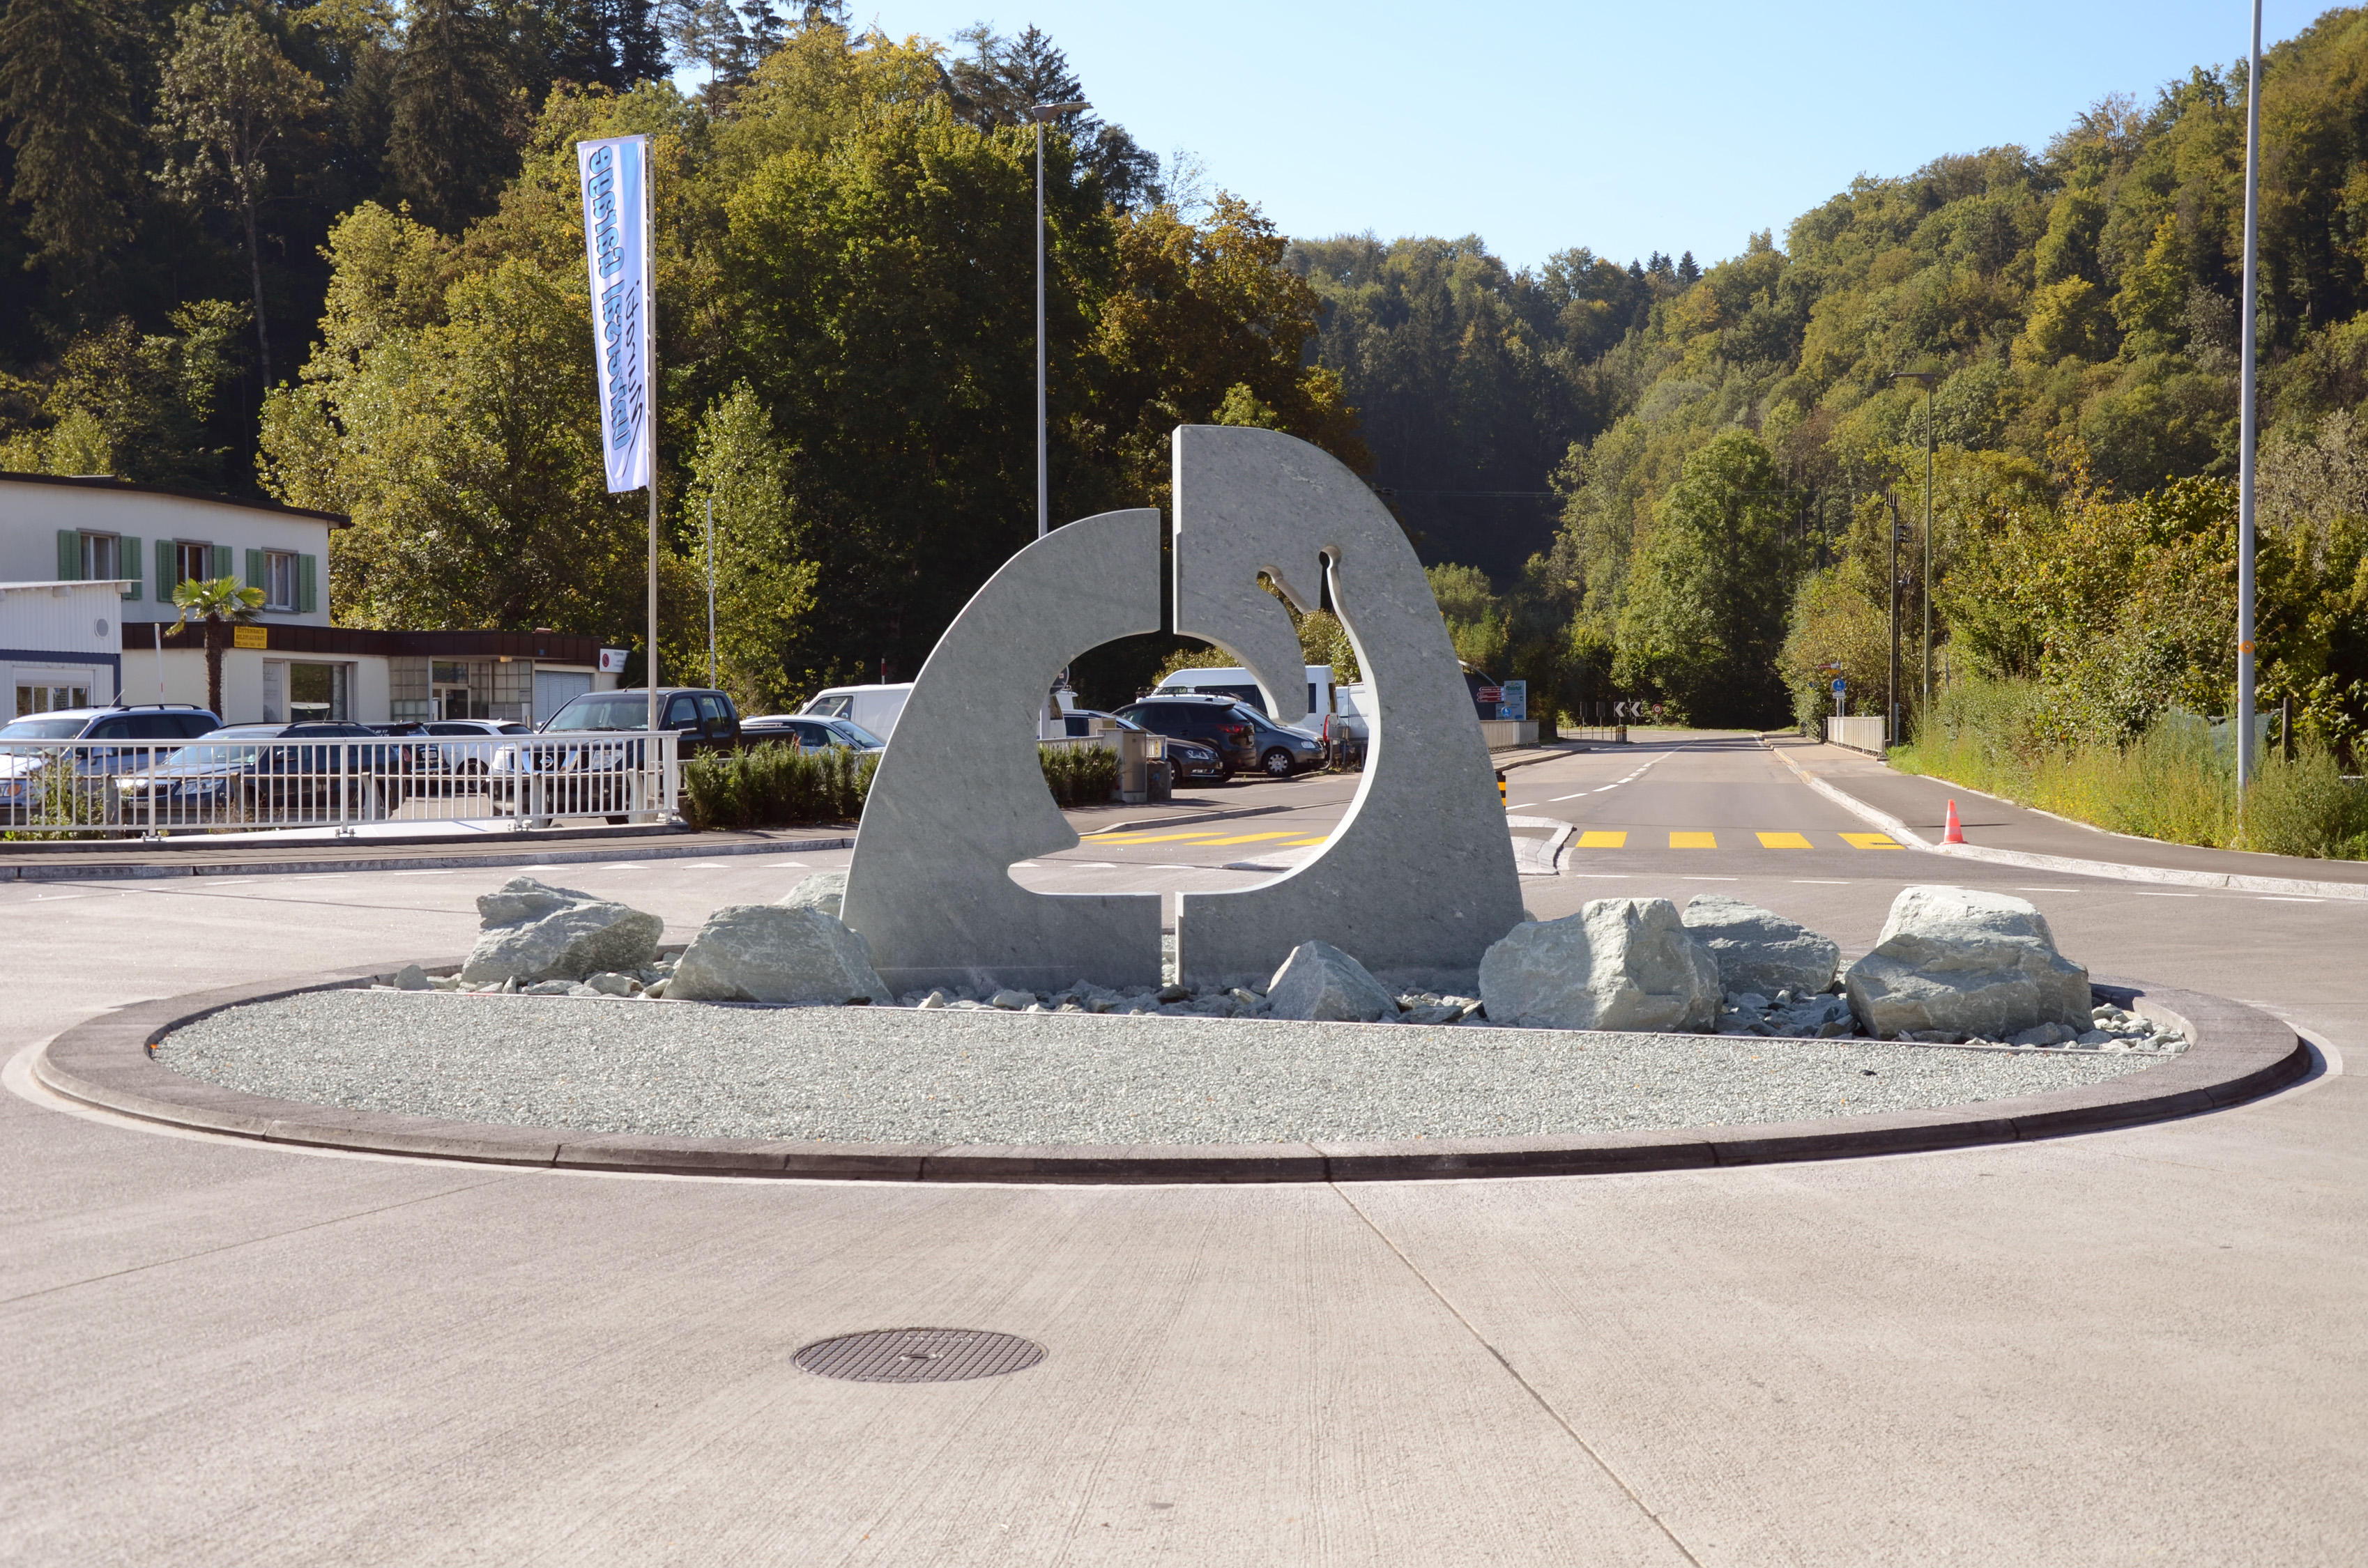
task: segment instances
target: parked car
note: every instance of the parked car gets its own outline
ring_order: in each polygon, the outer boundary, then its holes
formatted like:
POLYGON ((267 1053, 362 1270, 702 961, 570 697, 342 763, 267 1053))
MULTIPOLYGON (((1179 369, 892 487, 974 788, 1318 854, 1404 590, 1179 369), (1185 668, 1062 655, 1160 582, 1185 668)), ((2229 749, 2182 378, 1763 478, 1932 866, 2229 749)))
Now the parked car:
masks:
POLYGON ((440 774, 451 781, 463 782, 487 775, 501 744, 500 737, 534 733, 530 725, 512 721, 448 719, 404 722, 371 727, 381 734, 414 743, 415 771, 423 777, 440 774))
POLYGON ((792 741, 803 749, 814 750, 841 746, 868 754, 885 750, 886 741, 849 720, 788 715, 766 715, 742 720, 741 735, 748 745, 767 741, 792 741))
POLYGON ((233 823, 376 820, 392 814, 413 791, 416 770, 410 747, 360 724, 335 721, 232 726, 212 731, 200 743, 179 747, 149 767, 123 773, 114 780, 117 820, 168 825, 210 825, 233 823))
POLYGON ((1195 742, 1168 737, 1165 746, 1170 770, 1171 789, 1190 780, 1223 781, 1228 775, 1223 760, 1215 748, 1195 742))
POLYGON ((1162 692, 1121 708, 1115 716, 1172 739, 1198 743, 1217 754, 1224 777, 1260 766, 1256 732, 1233 699, 1218 696, 1162 692))
POLYGON ((68 776, 52 770, 70 756, 74 784, 64 786, 84 795, 103 812, 108 797, 87 781, 112 776, 153 762, 159 745, 171 746, 220 728, 220 720, 211 710, 187 704, 118 704, 110 707, 57 710, 21 717, 0 728, 0 822, 23 822, 62 813, 45 806, 44 793, 68 776), (8 747, 8 741, 92 742, 68 749, 50 744, 8 747))
POLYGON ((1288 778, 1302 771, 1325 766, 1327 748, 1322 735, 1275 724, 1264 713, 1245 704, 1235 703, 1236 712, 1253 727, 1258 770, 1270 778, 1288 778))
MULTIPOLYGON (((645 689, 585 693, 570 700, 532 735, 507 741, 495 750, 486 782, 496 814, 529 810, 537 817, 601 815, 619 823, 642 806, 633 794, 642 760, 642 744, 629 737, 648 732, 649 692, 645 689), (539 793, 524 789, 529 778, 539 782, 539 793)), ((737 749, 741 744, 741 719, 729 695, 712 688, 659 688, 660 729, 677 735, 679 754, 686 760, 701 754, 737 749)))
MULTIPOLYGON (((1249 671, 1244 666, 1189 667, 1174 671, 1163 679, 1154 697, 1185 692, 1229 697, 1264 716, 1267 712, 1265 699, 1249 671)), ((1330 665, 1306 665, 1305 670, 1307 717, 1293 728, 1319 730, 1323 717, 1333 710, 1334 671, 1330 665)))
POLYGON ((799 710, 799 716, 848 720, 883 739, 893 736, 894 729, 913 689, 912 682, 848 686, 825 688, 808 700, 799 710))

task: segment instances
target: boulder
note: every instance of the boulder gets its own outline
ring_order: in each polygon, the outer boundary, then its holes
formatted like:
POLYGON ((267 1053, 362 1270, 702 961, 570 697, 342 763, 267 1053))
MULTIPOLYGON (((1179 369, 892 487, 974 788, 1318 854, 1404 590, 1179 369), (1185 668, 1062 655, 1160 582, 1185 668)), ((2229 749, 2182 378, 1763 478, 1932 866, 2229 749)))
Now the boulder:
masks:
POLYGON ((472 983, 516 982, 525 985, 550 979, 580 980, 598 971, 636 970, 654 962, 663 923, 658 916, 576 891, 549 886, 529 877, 516 877, 495 892, 477 898, 482 930, 460 977, 472 983))
POLYGON ((1784 990, 1805 994, 1823 993, 1832 987, 1840 960, 1837 942, 1770 911, 1725 895, 1709 893, 1693 896, 1682 914, 1683 926, 1713 955, 1725 991, 1772 996, 1784 990))
POLYGON ((1266 987, 1269 1017, 1280 1019, 1369 1022, 1396 1017, 1397 1002, 1354 958, 1326 943, 1309 940, 1295 947, 1266 987))
POLYGON ((2092 1027, 2088 971, 2059 955, 2044 916, 2027 901, 1992 892, 1944 886, 1912 886, 1897 894, 1875 949, 1850 966, 1844 980, 1849 999, 1861 1026, 1877 1038, 1894 1038, 1911 1032, 2004 1040, 2047 1023, 2061 1023, 2077 1034, 2092 1027))
POLYGON ((1588 1029, 1702 1032, 1716 1025, 1723 996, 1718 962, 1687 928, 1675 905, 1666 899, 1606 899, 1589 902, 1577 914, 1554 921, 1523 923, 1486 951, 1480 969, 1481 994, 1489 1021, 1497 1024, 1588 1029))
POLYGON ((873 970, 864 939, 819 909, 748 904, 726 906, 714 912, 677 961, 665 994, 676 1000, 843 1004, 891 997, 894 994, 873 970))
POLYGON ((812 873, 803 880, 780 903, 782 907, 819 909, 836 920, 841 918, 843 898, 848 878, 845 871, 825 871, 812 873))

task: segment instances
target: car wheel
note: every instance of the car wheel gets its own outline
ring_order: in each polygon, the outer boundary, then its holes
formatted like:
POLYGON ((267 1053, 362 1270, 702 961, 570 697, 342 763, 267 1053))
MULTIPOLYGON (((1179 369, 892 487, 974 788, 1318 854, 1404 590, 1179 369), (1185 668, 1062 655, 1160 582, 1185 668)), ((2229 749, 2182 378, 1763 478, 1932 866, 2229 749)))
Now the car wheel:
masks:
POLYGON ((1270 749, 1264 754, 1260 760, 1263 772, 1271 778, 1289 778, 1295 769, 1292 759, 1288 750, 1279 746, 1270 749))

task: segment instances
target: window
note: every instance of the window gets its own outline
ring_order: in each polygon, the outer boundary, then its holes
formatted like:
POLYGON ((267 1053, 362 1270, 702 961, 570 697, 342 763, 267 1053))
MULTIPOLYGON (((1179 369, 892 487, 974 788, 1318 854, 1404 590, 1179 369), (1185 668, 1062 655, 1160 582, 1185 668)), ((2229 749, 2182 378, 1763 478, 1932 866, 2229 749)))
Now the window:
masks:
POLYGON ((266 593, 266 608, 293 612, 299 608, 298 556, 292 552, 265 551, 264 554, 264 586, 266 593))
POLYGON ((697 705, 694 699, 687 696, 678 696, 671 700, 665 720, 665 728, 694 728, 699 722, 697 705))
POLYGON ((121 541, 117 535, 85 533, 81 535, 81 580, 86 582, 117 579, 126 575, 121 569, 121 541))
POLYGON ((174 568, 172 583, 167 585, 167 590, 183 583, 209 580, 214 574, 211 571, 211 548, 207 542, 174 541, 172 545, 174 568))
POLYGON ((343 722, 349 718, 347 699, 348 666, 342 664, 290 663, 288 666, 289 721, 293 722, 343 722))
MULTIPOLYGON (((88 686, 33 684, 18 684, 16 687, 16 712, 17 716, 88 707, 90 699, 88 686)), ((74 726, 78 731, 81 723, 78 720, 74 726)))

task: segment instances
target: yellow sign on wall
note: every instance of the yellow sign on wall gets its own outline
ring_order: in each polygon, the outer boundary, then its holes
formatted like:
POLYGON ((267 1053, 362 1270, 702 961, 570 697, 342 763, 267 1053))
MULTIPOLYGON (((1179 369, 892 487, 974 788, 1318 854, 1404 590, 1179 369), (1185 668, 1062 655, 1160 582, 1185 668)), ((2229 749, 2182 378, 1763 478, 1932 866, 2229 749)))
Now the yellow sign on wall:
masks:
POLYGON ((233 627, 233 647, 241 649, 268 649, 268 628, 259 626, 240 625, 233 627))

